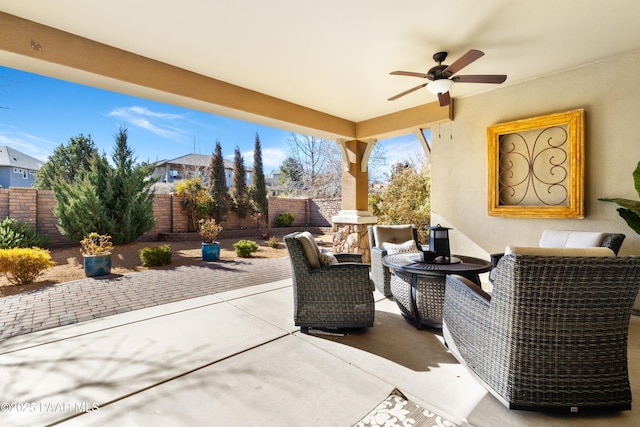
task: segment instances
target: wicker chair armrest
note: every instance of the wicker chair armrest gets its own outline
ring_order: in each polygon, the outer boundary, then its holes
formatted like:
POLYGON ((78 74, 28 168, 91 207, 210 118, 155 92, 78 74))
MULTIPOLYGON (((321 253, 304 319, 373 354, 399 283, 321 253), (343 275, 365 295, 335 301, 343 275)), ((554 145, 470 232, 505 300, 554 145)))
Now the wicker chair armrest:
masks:
POLYGON ((387 250, 383 248, 379 247, 374 247, 372 248, 371 249, 371 256, 373 257, 374 255, 380 259, 385 256, 387 255, 387 250))
MULTIPOLYGON (((488 313, 490 308, 491 296, 482 290, 480 286, 461 276, 455 275, 446 275, 446 282, 443 315, 445 322, 457 329, 482 330, 487 330, 489 319, 488 313)), ((473 339, 479 339, 478 336, 473 339)))
POLYGON ((455 283, 455 287, 457 288, 457 292, 464 294, 465 298, 471 298, 475 303, 480 304, 484 307, 488 307, 491 300, 491 295, 484 291, 479 285, 464 277, 457 275, 447 275, 447 288, 450 283, 455 283))
POLYGON ((493 253, 495 254, 490 254, 490 256, 492 268, 495 268, 497 265, 499 261, 504 255, 504 253, 493 253))
POLYGON ((605 235, 605 236, 600 246, 605 247, 612 249, 617 257, 620 249, 624 240, 625 240, 626 236, 625 234, 619 234, 609 233, 605 235))
POLYGON ((493 327, 489 313, 491 308, 490 296, 477 285, 465 278, 455 275, 446 275, 445 297, 443 311, 443 320, 445 324, 447 339, 447 344, 452 346, 452 351, 460 361, 460 356, 477 371, 486 369, 487 357, 486 351, 493 327))
POLYGON ((318 274, 350 274, 348 273, 357 274, 365 274, 368 278, 369 265, 364 263, 342 262, 341 263, 324 266, 311 270, 311 275, 318 274))
POLYGON ((363 254, 349 253, 338 253, 336 254, 332 254, 335 256, 339 263, 349 263, 347 262, 356 263, 362 263, 363 254))
POLYGON ((369 278, 369 268, 368 264, 356 263, 339 263, 318 268, 311 271, 309 276, 313 287, 317 288, 312 290, 315 294, 322 293, 321 289, 328 291, 335 289, 342 293, 346 292, 349 293, 363 294, 363 291, 373 292, 371 281, 369 278))

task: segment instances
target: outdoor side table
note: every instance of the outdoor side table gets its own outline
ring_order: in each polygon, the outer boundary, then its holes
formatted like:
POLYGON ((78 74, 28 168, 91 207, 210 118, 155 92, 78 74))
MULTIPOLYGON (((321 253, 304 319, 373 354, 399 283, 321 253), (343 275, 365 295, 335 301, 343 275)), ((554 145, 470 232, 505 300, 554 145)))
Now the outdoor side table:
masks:
POLYGON ((434 263, 422 262, 420 253, 391 254, 383 258, 383 264, 390 269, 392 274, 390 284, 391 292, 402 313, 405 318, 415 324, 419 330, 424 325, 437 328, 442 328, 442 315, 446 278, 446 274, 456 274, 467 278, 480 285, 479 274, 491 271, 491 262, 472 257, 457 255, 451 257, 451 263, 434 263))

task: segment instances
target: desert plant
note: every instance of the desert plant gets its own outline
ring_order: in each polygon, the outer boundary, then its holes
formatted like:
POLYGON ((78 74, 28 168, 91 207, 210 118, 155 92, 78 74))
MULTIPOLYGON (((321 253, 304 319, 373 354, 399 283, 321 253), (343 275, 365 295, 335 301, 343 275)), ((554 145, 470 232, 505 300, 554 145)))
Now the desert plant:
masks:
POLYGON ((168 245, 161 245, 159 246, 142 248, 140 251, 140 259, 143 266, 149 267, 158 266, 162 266, 166 265, 170 263, 172 258, 172 248, 168 245))
MULTIPOLYGON (((616 203, 621 207, 617 209, 619 214, 636 233, 640 234, 640 201, 636 201, 623 198, 601 198, 598 200, 616 203)), ((635 190, 640 198, 640 160, 632 175, 633 175, 635 190)))
POLYGON ((239 257, 246 258, 251 256, 251 253, 256 252, 259 248, 256 242, 248 240, 243 239, 233 244, 236 253, 239 257))
POLYGON ((86 256, 105 255, 110 253, 113 248, 113 245, 111 241, 111 236, 92 232, 87 235, 80 241, 82 254, 86 256))
POLYGON ((223 227, 217 224, 215 219, 211 218, 206 220, 200 218, 198 231, 202 238, 204 243, 213 243, 216 239, 219 234, 223 229, 223 227))
POLYGON ((22 248, 39 247, 46 247, 48 244, 48 238, 32 228, 25 222, 17 220, 13 218, 8 217, 0 222, 0 248, 4 248, 8 249, 18 247, 22 248))
POLYGON ((289 212, 283 212, 278 214, 275 220, 275 225, 278 227, 289 227, 293 224, 294 220, 294 214, 289 212))
POLYGON ((268 246, 272 248, 277 248, 279 244, 278 238, 274 236, 270 236, 268 240, 268 246))
POLYGON ((32 283, 38 277, 43 274, 45 270, 54 266, 56 264, 51 259, 49 250, 38 248, 14 248, 12 249, 0 249, 0 272, 4 274, 10 283, 16 285, 23 285, 32 283))

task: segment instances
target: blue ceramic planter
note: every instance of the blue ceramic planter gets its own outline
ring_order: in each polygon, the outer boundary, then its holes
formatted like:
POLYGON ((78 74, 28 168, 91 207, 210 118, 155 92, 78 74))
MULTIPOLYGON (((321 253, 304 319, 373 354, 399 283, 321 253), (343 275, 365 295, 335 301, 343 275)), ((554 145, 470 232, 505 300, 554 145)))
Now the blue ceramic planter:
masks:
POLYGON ((220 244, 216 242, 212 243, 202 243, 202 257, 203 261, 215 261, 219 260, 220 256, 220 244))
POLYGON ((111 273, 112 260, 111 259, 111 254, 103 254, 105 255, 84 256, 84 263, 85 275, 88 277, 107 275, 111 273))

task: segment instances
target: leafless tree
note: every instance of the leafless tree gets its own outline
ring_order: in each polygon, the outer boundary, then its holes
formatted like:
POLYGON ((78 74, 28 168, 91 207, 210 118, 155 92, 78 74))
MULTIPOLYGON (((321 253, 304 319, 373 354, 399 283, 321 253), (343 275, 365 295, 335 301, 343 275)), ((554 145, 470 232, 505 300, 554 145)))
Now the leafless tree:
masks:
POLYGON ((290 150, 290 156, 302 165, 303 173, 303 180, 307 195, 311 197, 333 197, 341 194, 341 157, 339 149, 335 141, 327 140, 312 136, 297 134, 292 133, 289 139, 290 150))

